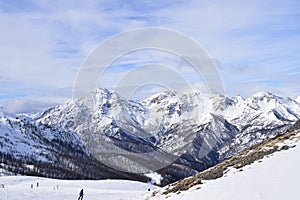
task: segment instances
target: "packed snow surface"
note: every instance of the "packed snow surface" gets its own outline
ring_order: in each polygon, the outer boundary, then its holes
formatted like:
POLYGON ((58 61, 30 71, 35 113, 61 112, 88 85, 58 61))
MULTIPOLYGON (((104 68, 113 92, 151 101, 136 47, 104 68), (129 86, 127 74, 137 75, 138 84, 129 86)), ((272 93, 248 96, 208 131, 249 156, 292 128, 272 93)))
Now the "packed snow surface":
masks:
POLYGON ((83 181, 79 181, 61 180, 41 178, 37 177, 15 176, 9 177, 0 177, 0 200, 38 200, 36 199, 45 200, 74 200, 78 199, 80 190, 84 188, 84 200, 115 200, 120 199, 124 200, 131 199, 138 199, 142 194, 149 193, 148 189, 150 188, 151 191, 155 189, 155 186, 149 184, 131 181, 119 180, 83 181), (37 182, 40 185, 37 188, 37 182), (31 184, 33 184, 33 188, 31 188, 31 184), (1 187, 4 183, 4 188, 1 187))

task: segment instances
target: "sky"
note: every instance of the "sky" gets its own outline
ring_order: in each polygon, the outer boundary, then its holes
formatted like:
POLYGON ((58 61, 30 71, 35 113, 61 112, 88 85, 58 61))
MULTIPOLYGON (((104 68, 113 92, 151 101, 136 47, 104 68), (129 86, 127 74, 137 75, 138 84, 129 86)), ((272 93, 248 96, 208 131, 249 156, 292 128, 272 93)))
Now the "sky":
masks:
MULTIPOLYGON (((203 47, 207 53, 217 65, 225 90, 225 95, 232 96, 239 94, 247 97, 257 92, 270 92, 283 96, 289 96, 293 98, 300 95, 300 2, 296 0, 255 0, 251 1, 217 0, 206 1, 200 0, 177 0, 153 1, 89 0, 85 1, 75 0, 66 1, 34 0, 20 1, 14 0, 0 0, 0 105, 2 110, 13 113, 19 113, 39 111, 72 98, 74 83, 81 66, 95 48, 108 38, 116 34, 133 29, 147 27, 160 27, 177 31, 191 38, 203 47)), ((193 76, 193 72, 177 58, 172 55, 166 56, 164 52, 144 52, 130 55, 117 61, 108 71, 100 87, 112 88, 118 78, 128 71, 132 70, 132 62, 138 62, 141 66, 145 60, 159 60, 165 65, 172 65, 175 69, 187 77, 195 89, 202 90, 203 81, 193 76)), ((156 72, 149 70, 149 76, 155 76, 156 72)))

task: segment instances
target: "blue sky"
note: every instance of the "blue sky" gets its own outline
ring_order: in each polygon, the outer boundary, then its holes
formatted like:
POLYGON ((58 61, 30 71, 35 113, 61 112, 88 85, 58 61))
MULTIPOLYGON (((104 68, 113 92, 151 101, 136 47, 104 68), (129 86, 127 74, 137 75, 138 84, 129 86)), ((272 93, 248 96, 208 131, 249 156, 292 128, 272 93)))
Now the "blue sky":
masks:
MULTIPOLYGON (((72 90, 77 71, 84 60, 95 47, 108 37, 123 31, 144 27, 161 27, 176 30, 192 38, 204 47, 208 53, 218 64, 224 83, 225 91, 228 96, 240 94, 246 97, 259 91, 272 92, 280 95, 295 97, 300 95, 300 2, 296 0, 275 1, 271 0, 236 1, 232 0, 212 1, 193 0, 139 1, 122 1, 112 0, 94 1, 90 0, 84 1, 63 1, 37 0, 33 1, 0 0, 0 104, 7 112, 28 112, 45 108, 66 101, 72 97, 72 90)), ((200 83, 194 82, 195 87, 200 83)))

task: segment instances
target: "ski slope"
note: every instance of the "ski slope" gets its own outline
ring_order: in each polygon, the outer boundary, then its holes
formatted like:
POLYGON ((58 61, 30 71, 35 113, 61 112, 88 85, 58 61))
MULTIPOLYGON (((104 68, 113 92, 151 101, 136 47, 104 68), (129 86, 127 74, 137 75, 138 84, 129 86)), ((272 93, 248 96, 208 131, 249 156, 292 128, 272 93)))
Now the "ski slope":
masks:
POLYGON ((286 199, 293 200, 300 199, 300 194, 299 190, 300 186, 300 142, 293 143, 291 140, 287 145, 292 146, 297 146, 284 151, 274 153, 274 154, 245 167, 241 170, 231 169, 224 177, 214 180, 208 181, 204 181, 204 184, 198 185, 187 191, 177 194, 159 195, 152 198, 152 191, 159 188, 149 184, 132 181, 119 180, 83 181, 57 180, 37 177, 13 176, 0 177, 0 195, 0 200, 33 200, 37 199, 48 200, 62 200, 77 199, 79 191, 83 188, 85 193, 84 200, 92 199, 95 200, 114 200, 118 199, 122 200, 141 199, 156 199, 158 200, 163 199, 180 200, 212 199, 217 200, 277 200, 286 199), (1 184, 5 184, 5 188, 1 188, 1 184), (35 186, 39 181, 39 187, 35 186), (31 190, 31 184, 33 184, 33 188, 31 190), (151 189, 150 193, 147 188, 151 189))
MULTIPOLYGON (((280 200, 284 199, 295 200, 300 200, 300 194, 299 190, 300 186, 300 141, 296 143, 292 143, 287 144, 290 146, 297 145, 295 147, 285 151, 277 152, 270 156, 268 156, 263 159, 245 167, 240 170, 232 169, 223 177, 215 180, 207 181, 203 181, 204 184, 194 186, 194 187, 187 191, 176 194, 169 194, 167 199, 174 200, 199 200, 197 199, 232 200, 280 200)), ((167 195, 159 195, 152 199, 165 199, 167 195)))
POLYGON ((139 199, 140 196, 152 192, 148 192, 148 187, 153 191, 156 187, 150 184, 143 183, 131 181, 119 180, 112 180, 90 181, 79 181, 61 180, 41 178, 37 177, 15 176, 9 177, 0 177, 0 200, 77 200, 80 191, 83 187, 85 194, 83 200, 112 200, 123 199, 121 200, 139 199), (1 188, 1 184, 5 184, 5 188, 1 188), (33 188, 31 190, 31 184, 33 184, 33 188), (37 182, 39 183, 39 187, 37 187, 37 182))

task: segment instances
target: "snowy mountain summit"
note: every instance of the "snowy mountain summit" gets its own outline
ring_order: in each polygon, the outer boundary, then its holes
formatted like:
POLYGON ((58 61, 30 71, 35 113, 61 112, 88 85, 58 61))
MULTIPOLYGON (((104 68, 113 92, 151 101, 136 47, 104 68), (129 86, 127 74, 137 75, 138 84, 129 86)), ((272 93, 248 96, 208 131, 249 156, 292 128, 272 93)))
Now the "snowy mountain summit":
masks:
MULTIPOLYGON (((192 175, 236 154, 244 149, 283 132, 291 126, 296 120, 300 119, 300 103, 290 98, 284 98, 268 93, 258 93, 246 99, 236 96, 231 98, 216 94, 205 94, 197 93, 180 95, 172 92, 161 92, 139 102, 124 99, 115 92, 105 89, 98 89, 87 96, 50 109, 34 119, 28 119, 33 127, 25 126, 24 131, 31 129, 37 126, 49 130, 41 136, 57 141, 51 137, 51 133, 59 138, 58 132, 65 133, 62 140, 66 143, 72 143, 77 142, 84 145, 78 150, 84 154, 89 155, 101 163, 118 171, 144 173, 156 171, 163 176, 162 185, 175 181, 187 176, 192 175), (74 136, 64 136, 66 133, 74 136)), ((2 115, 1 127, 10 127, 11 132, 1 131, 0 140, 1 142, 8 138, 10 134, 21 135, 17 128, 4 121, 6 117, 2 115)), ((22 147, 14 150, 22 154, 24 148, 29 149, 30 144, 19 141, 15 144, 22 147)), ((34 149, 26 151, 28 155, 34 154, 34 149)), ((22 123, 15 119, 9 119, 17 124, 22 123)), ((3 142, 2 150, 8 146, 3 142)), ((34 143, 41 143, 33 138, 34 143)), ((37 133, 42 132, 37 127, 37 133)), ((60 157, 59 153, 53 157, 60 157)))

